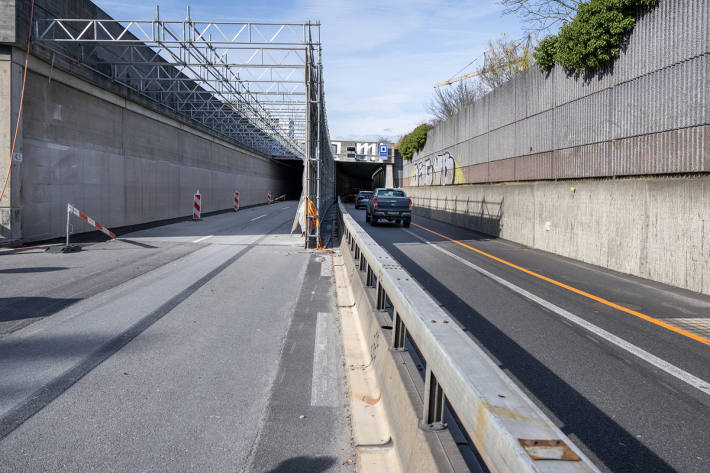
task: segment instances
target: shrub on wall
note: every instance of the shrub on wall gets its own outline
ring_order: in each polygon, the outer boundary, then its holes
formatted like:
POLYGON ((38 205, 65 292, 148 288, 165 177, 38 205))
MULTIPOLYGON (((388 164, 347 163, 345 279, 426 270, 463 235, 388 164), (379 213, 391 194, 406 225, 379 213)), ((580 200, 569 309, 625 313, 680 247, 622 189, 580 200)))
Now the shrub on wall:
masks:
POLYGON ((556 63, 562 65, 565 69, 582 74, 588 74, 611 62, 619 56, 622 42, 633 29, 639 8, 655 6, 658 0, 592 0, 579 6, 576 17, 570 22, 564 24, 557 35, 548 36, 538 44, 533 54, 542 71, 550 71, 556 63))
POLYGON ((415 128, 412 132, 404 136, 399 143, 399 149, 400 153, 404 159, 410 160, 414 153, 422 149, 426 142, 427 136, 427 132, 433 127, 428 124, 421 124, 415 128))

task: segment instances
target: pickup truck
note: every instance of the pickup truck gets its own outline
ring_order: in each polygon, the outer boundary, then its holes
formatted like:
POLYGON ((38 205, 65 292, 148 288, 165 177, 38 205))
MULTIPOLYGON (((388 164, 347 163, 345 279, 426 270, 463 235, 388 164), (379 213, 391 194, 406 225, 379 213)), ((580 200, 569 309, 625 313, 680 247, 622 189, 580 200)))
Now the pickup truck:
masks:
POLYGON ((404 191, 400 189, 386 188, 379 188, 374 191, 374 195, 369 200, 366 210, 366 221, 370 222, 373 226, 377 224, 378 220, 385 219, 391 222, 393 221, 398 224, 401 222, 403 227, 409 227, 411 221, 412 203, 411 199, 407 197, 404 191))
POLYGON ((357 195, 355 199, 355 208, 358 209, 362 207, 366 208, 367 204, 371 197, 372 197, 373 193, 372 191, 360 191, 357 195))

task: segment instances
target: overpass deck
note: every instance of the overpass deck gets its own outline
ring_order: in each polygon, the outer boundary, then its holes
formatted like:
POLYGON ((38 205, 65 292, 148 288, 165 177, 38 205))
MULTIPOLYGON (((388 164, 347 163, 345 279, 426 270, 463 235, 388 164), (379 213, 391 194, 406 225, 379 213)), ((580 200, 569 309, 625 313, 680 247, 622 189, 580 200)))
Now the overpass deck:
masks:
POLYGON ((77 254, 47 254, 41 249, 0 253, 0 443, 0 471, 334 471, 353 471, 355 454, 350 433, 341 346, 329 256, 303 249, 302 237, 288 235, 297 203, 286 202, 208 217, 199 223, 181 222, 123 235, 119 240, 90 244, 77 254))
POLYGON ((364 211, 348 206, 348 211, 368 233, 392 255, 551 418, 603 471, 614 472, 710 472, 710 444, 707 440, 707 426, 710 421, 710 298, 691 292, 624 275, 425 218, 415 215, 410 229, 385 223, 374 227, 366 223, 364 211), (682 329, 673 332, 662 323, 682 329))

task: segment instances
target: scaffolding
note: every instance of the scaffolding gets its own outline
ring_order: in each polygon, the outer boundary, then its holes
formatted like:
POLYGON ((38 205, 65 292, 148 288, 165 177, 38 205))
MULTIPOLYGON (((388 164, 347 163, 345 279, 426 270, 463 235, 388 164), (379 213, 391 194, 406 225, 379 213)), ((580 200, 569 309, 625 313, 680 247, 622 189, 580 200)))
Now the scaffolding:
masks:
MULTIPOLYGON (((189 6, 185 20, 164 20, 157 6, 155 18, 148 20, 119 20, 108 18, 78 19, 39 17, 34 23, 33 38, 54 52, 66 56, 153 101, 235 143, 276 159, 295 159, 304 161, 304 188, 302 203, 314 202, 320 215, 324 210, 323 197, 334 201, 334 196, 322 182, 321 159, 330 154, 323 96, 322 54, 319 23, 283 23, 203 21, 191 19, 189 6)), ((317 246, 318 217, 306 212, 306 220, 299 222, 306 233, 306 246, 317 246)))

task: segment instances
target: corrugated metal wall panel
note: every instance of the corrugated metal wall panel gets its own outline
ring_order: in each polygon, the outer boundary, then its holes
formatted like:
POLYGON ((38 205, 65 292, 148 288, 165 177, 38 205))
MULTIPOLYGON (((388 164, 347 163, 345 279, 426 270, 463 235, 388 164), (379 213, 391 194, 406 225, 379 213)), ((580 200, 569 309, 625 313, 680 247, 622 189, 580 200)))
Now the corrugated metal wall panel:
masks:
POLYGON ((528 115, 527 108, 529 94, 537 94, 537 91, 529 87, 529 77, 535 77, 532 75, 524 75, 520 74, 512 79, 513 86, 515 89, 515 121, 519 121, 525 119, 528 115))
POLYGON ((706 122, 707 92, 707 54, 660 70, 619 85, 613 89, 614 101, 612 124, 612 138, 619 138, 699 125, 706 122))
MULTIPOLYGON (((706 151, 709 147, 707 138, 710 134, 710 125, 693 127, 562 149, 550 152, 490 161, 490 167, 484 156, 488 134, 475 139, 479 146, 478 163, 472 165, 469 158, 472 140, 449 149, 456 159, 463 180, 456 183, 490 182, 508 180, 559 179, 610 176, 708 172, 706 151)), ((407 163, 404 168, 405 178, 411 177, 412 165, 407 163)), ((405 181, 409 186, 411 181, 405 181)))
POLYGON ((515 120, 515 102, 516 98, 515 85, 514 81, 511 81, 499 87, 492 93, 488 95, 489 99, 489 120, 488 124, 489 130, 493 130, 514 122, 515 120))
POLYGON ((485 134, 467 141, 462 148, 461 156, 457 156, 460 165, 465 166, 467 165, 478 164, 488 161, 489 151, 489 135, 485 134))
POLYGON ((668 131, 650 135, 644 135, 613 141, 610 175, 635 175, 675 173, 700 172, 704 171, 705 126, 668 131))
POLYGON ((533 67, 529 72, 520 75, 520 80, 518 84, 519 89, 525 88, 529 91, 527 95, 520 98, 526 100, 525 109, 526 107, 528 117, 551 109, 556 105, 555 98, 555 78, 554 73, 544 74, 539 71, 537 67, 533 67))
POLYGON ((471 123, 472 127, 471 132, 471 136, 474 137, 482 135, 488 132, 489 129, 488 124, 488 120, 489 100, 486 96, 476 102, 472 110, 472 116, 471 123))
POLYGON ((469 183, 479 183, 488 182, 488 163, 479 164, 461 168, 463 176, 464 182, 469 183))
POLYGON ((516 140, 514 153, 518 156, 549 151, 553 150, 554 120, 554 110, 549 110, 543 113, 538 114, 520 121, 516 123, 516 140))
POLYGON ((511 124, 494 130, 489 133, 489 160, 491 161, 504 159, 512 157, 515 155, 515 124, 511 124))
POLYGON ((503 159, 505 160, 491 161, 489 164, 489 182, 502 182, 515 180, 515 164, 514 159, 503 159))
POLYGON ((565 148, 584 145, 609 139, 609 124, 608 119, 609 101, 611 97, 610 88, 594 94, 555 108, 554 128, 554 143, 557 148, 565 148))
POLYGON ((515 180, 544 180, 553 178, 552 169, 552 152, 546 152, 515 158, 515 180))
POLYGON ((611 144, 608 142, 594 144, 558 150, 553 153, 552 160, 552 176, 556 179, 593 177, 603 175, 608 175, 608 158, 611 144))

